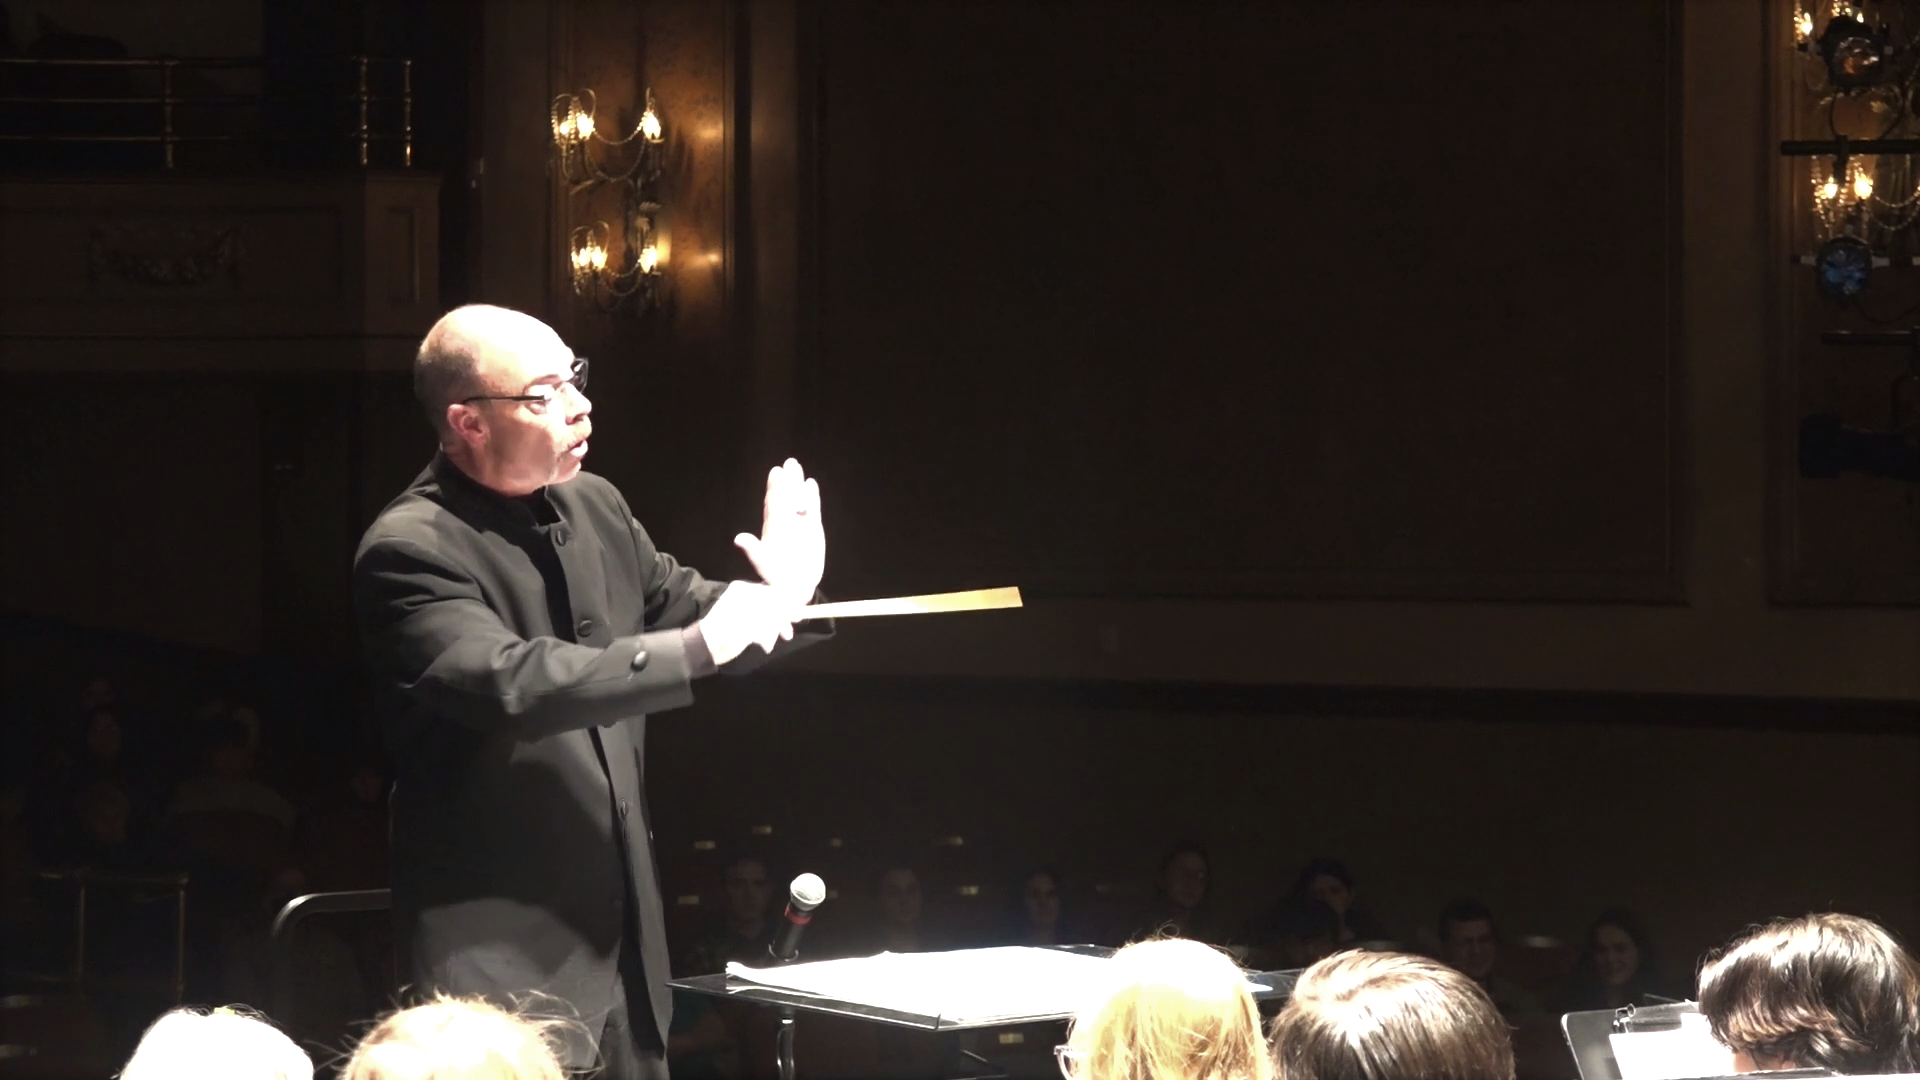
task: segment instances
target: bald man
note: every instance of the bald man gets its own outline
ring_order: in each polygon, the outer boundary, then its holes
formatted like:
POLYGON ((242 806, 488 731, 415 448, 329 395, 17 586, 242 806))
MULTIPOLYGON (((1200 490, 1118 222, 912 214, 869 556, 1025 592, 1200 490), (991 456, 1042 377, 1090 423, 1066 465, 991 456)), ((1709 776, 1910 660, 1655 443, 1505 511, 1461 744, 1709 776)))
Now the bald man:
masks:
POLYGON ((645 717, 690 704, 692 681, 717 670, 734 674, 832 631, 829 623, 796 621, 815 595, 825 560, 818 487, 792 459, 769 473, 761 534, 735 537, 762 580, 714 583, 657 549, 613 485, 581 469, 592 430, 586 362, 540 321, 506 309, 470 305, 443 316, 421 344, 414 368, 415 390, 441 442, 433 462, 368 528, 353 566, 355 601, 364 651, 376 678, 395 775, 391 801, 392 889, 402 975, 415 993, 479 994, 510 1002, 536 992, 562 999, 583 1024, 565 1032, 567 1065, 615 1080, 661 1078, 671 1008, 662 910, 642 785, 645 717))

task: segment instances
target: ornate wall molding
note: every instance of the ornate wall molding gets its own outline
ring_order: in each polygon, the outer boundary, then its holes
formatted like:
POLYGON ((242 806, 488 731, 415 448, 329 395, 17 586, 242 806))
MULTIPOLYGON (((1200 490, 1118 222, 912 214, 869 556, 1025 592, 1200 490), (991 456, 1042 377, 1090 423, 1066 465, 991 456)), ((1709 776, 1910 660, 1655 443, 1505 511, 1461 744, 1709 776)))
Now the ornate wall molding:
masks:
POLYGON ((238 230, 232 226, 207 222, 180 225, 172 228, 136 227, 110 223, 97 224, 91 231, 87 264, 89 284, 112 278, 132 285, 156 288, 178 288, 205 285, 220 279, 239 281, 243 274, 244 250, 238 230))

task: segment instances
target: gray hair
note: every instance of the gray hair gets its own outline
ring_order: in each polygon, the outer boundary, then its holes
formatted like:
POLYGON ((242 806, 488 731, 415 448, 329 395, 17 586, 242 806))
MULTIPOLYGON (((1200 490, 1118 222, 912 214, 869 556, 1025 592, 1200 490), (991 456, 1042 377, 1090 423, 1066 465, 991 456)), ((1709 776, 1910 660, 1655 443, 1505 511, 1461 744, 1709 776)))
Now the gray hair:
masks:
POLYGON ((477 356, 472 339, 462 334, 447 332, 437 325, 420 344, 413 367, 413 383, 414 393, 436 435, 444 442, 452 435, 446 417, 447 408, 470 394, 477 380, 477 356))

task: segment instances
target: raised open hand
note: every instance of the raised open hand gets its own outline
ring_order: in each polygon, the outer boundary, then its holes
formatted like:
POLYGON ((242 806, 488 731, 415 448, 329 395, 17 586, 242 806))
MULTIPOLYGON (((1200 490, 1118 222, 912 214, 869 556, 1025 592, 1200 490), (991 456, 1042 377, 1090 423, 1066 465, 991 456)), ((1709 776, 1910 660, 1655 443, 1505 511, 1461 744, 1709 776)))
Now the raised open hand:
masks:
POLYGON ((763 511, 763 528, 758 538, 746 532, 735 536, 735 543, 744 552, 765 583, 777 591, 797 609, 812 599, 824 571, 824 538, 817 481, 806 477, 799 463, 791 458, 769 472, 763 511))

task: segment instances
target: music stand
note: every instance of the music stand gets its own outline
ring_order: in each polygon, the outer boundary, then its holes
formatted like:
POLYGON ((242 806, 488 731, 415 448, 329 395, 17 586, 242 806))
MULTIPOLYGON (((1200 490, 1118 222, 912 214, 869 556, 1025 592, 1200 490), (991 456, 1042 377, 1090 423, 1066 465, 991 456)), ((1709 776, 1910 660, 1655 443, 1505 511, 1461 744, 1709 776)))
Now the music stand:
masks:
MULTIPOLYGON (((800 1014, 834 1016, 937 1034, 947 1034, 1069 1019, 1073 1016, 1070 1006, 1003 1014, 978 1019, 937 1015, 863 1002, 850 1001, 755 982, 723 973, 670 980, 670 988, 727 1000, 742 1001, 778 1010, 781 1023, 776 1038, 776 1060, 781 1080, 793 1080, 795 1067, 793 1045, 795 1021, 800 1014)), ((1283 998, 1289 994, 1299 971, 1252 973, 1251 980, 1265 988, 1253 994, 1258 1002, 1283 998)), ((1099 945, 1043 946, 1044 951, 1105 958, 1116 950, 1099 945)), ((973 1078, 1003 1075, 992 1063, 972 1052, 962 1050, 959 1056, 969 1067, 984 1070, 973 1074, 973 1078)), ((983 953, 991 950, 953 950, 962 953, 983 953)), ((969 1080, 956 1074, 942 1080, 969 1080)), ((885 956, 868 958, 880 962, 885 956)))

